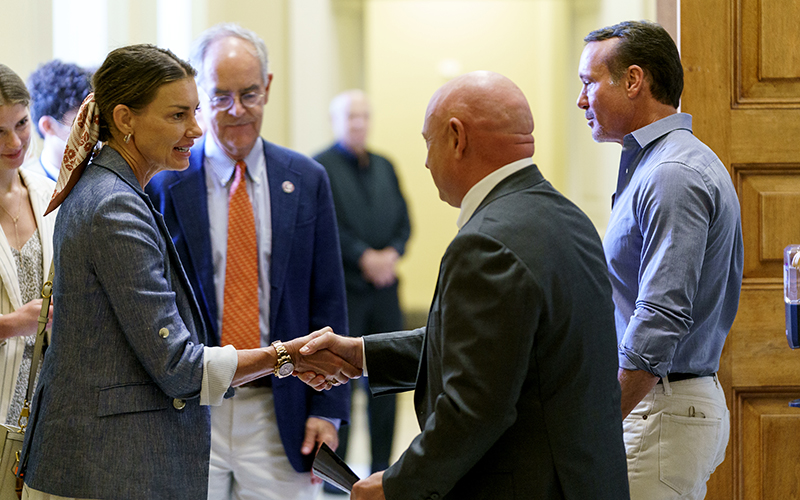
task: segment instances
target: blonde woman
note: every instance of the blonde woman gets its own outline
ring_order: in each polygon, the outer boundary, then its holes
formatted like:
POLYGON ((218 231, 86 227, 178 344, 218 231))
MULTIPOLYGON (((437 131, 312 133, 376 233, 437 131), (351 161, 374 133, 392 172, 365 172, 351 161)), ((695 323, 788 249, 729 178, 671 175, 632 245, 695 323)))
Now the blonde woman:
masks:
POLYGON ((27 387, 31 357, 41 303, 41 288, 52 258, 52 242, 55 214, 42 217, 56 185, 45 177, 20 169, 29 149, 32 129, 29 107, 30 96, 23 81, 7 66, 0 64, 0 229, 0 336, 0 421, 16 426, 27 387))

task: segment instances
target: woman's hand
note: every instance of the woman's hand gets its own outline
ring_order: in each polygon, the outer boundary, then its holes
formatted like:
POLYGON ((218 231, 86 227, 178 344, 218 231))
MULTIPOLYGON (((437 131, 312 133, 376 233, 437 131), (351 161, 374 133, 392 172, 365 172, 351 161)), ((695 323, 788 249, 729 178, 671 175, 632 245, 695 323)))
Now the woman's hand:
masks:
POLYGON ((314 339, 328 335, 338 338, 329 326, 305 336, 295 339, 284 344, 295 364, 295 376, 305 375, 300 377, 305 382, 317 390, 330 389, 330 387, 346 383, 349 379, 361 377, 362 373, 361 367, 353 365, 350 360, 331 350, 320 348, 314 352, 301 351, 301 349, 314 339), (309 383, 309 379, 318 378, 318 384, 309 383))
MULTIPOLYGON (((17 336, 29 336, 37 333, 39 315, 42 307, 42 303, 43 299, 36 299, 29 302, 13 312, 2 315, 0 315, 0 339, 6 339, 17 336)), ((51 326, 53 311, 52 302, 49 309, 47 329, 51 326)))
POLYGON ((324 390, 345 383, 350 379, 362 377, 363 371, 360 338, 343 337, 335 334, 328 326, 312 333, 305 337, 294 339, 290 353, 295 363, 295 375, 308 385, 318 391, 324 390))

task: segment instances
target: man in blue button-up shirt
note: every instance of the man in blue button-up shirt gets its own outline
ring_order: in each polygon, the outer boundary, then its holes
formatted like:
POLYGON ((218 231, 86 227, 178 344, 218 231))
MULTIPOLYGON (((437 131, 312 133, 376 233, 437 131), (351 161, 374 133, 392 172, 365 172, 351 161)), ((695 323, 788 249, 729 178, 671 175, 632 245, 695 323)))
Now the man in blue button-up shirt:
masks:
POLYGON ((583 86, 577 104, 583 110, 597 142, 617 142, 623 147, 612 213, 604 241, 615 306, 625 437, 632 499, 704 499, 708 477, 723 460, 730 426, 724 394, 716 377, 723 345, 737 310, 741 286, 743 250, 738 199, 727 170, 714 153, 691 133, 691 115, 676 112, 683 86, 683 73, 677 48, 667 32, 656 23, 626 22, 589 33, 578 70, 583 86))

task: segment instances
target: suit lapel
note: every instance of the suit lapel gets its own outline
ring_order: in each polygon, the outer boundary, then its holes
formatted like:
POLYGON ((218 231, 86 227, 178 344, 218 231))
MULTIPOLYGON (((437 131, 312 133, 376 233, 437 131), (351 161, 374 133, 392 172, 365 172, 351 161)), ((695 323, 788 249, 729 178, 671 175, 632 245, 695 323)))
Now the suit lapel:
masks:
POLYGON ((183 289, 184 294, 192 309, 194 325, 186 325, 196 333, 200 342, 204 344, 208 344, 208 333, 207 325, 204 325, 203 316, 189 280, 183 267, 178 253, 170 236, 170 234, 163 217, 155 208, 149 198, 145 197, 145 201, 150 209, 164 238, 168 251, 174 273, 178 278, 183 289))
POLYGON ((169 186, 170 198, 174 206, 174 213, 180 227, 185 240, 191 266, 195 273, 195 282, 199 284, 199 288, 196 292, 207 306, 210 317, 211 324, 207 326, 210 332, 216 332, 217 316, 217 308, 214 284, 214 274, 208 213, 208 201, 206 191, 205 172, 203 167, 204 155, 204 143, 200 143, 192 152, 189 168, 179 181, 169 186))
POLYGON ((264 147, 267 169, 271 208, 272 236, 272 242, 270 272, 270 283, 272 291, 270 299, 270 331, 274 333, 278 308, 282 296, 287 269, 292 250, 292 244, 300 199, 303 194, 302 175, 298 172, 291 169, 291 160, 276 147, 264 140, 264 147))

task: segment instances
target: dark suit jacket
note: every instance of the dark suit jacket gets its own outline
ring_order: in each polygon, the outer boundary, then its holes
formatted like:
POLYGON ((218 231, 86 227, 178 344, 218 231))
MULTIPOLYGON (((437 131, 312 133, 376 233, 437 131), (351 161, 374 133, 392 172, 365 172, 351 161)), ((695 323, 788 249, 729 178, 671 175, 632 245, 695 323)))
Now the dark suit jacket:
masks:
MULTIPOLYGON (((347 332, 346 298, 336 221, 328 178, 323 168, 311 159, 263 140, 271 201, 272 247, 270 271, 270 330, 272 338, 286 341, 329 325, 337 332, 347 332), (286 193, 282 187, 285 181, 291 182, 295 190, 286 193)), ((155 176, 147 186, 147 191, 163 215, 209 327, 210 345, 219 345, 219 333, 217 329, 217 305, 214 284, 204 162, 204 141, 192 148, 189 168, 181 172, 163 172, 155 176)), ((340 387, 325 393, 316 392, 294 377, 272 381, 278 425, 286 453, 294 468, 299 471, 309 471, 314 456, 302 456, 300 451, 305 431, 305 421, 310 415, 347 420, 349 416, 349 387, 340 387)))
POLYGON ((59 210, 54 237, 55 258, 53 335, 41 372, 24 445, 25 481, 32 488, 65 497, 117 499, 206 499, 207 493, 210 441, 209 407, 198 405, 202 383, 205 331, 200 312, 164 222, 141 188, 130 167, 116 151, 106 145, 92 161, 59 210))
POLYGON ((421 432, 402 456, 384 475, 383 483, 387 500, 445 499, 526 499, 617 500, 629 498, 622 430, 613 307, 601 241, 586 215, 554 189, 533 165, 509 176, 496 186, 451 243, 442 259, 436 291, 425 329, 364 337, 370 386, 376 394, 416 388, 415 403, 421 432))
POLYGON ((314 157, 326 170, 330 179, 336 211, 342 251, 346 288, 352 299, 355 292, 371 294, 376 288, 364 278, 359 262, 364 251, 370 248, 379 250, 391 246, 402 256, 411 231, 407 207, 392 164, 384 157, 368 152, 369 164, 366 168, 359 166, 356 157, 337 143, 314 157))

